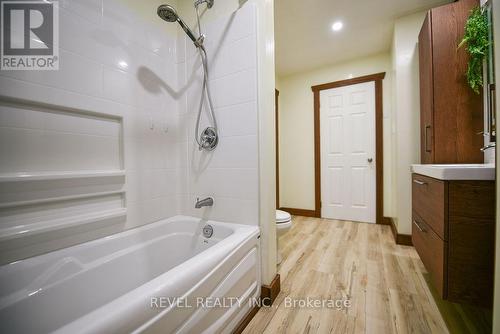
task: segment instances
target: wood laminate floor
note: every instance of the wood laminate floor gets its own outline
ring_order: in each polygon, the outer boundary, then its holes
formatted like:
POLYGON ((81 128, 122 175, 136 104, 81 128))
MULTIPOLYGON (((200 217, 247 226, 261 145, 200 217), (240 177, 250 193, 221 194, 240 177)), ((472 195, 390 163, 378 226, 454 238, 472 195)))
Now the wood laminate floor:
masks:
POLYGON ((389 226, 348 222, 302 217, 293 217, 293 226, 289 233, 281 238, 280 243, 284 258, 278 270, 281 276, 281 291, 271 308, 261 308, 246 328, 244 333, 413 333, 491 333, 491 313, 485 310, 444 302, 437 297, 428 280, 427 272, 413 247, 395 245, 389 226), (293 300, 307 300, 308 296, 311 300, 350 300, 351 306, 347 308, 323 307, 290 307, 293 300))

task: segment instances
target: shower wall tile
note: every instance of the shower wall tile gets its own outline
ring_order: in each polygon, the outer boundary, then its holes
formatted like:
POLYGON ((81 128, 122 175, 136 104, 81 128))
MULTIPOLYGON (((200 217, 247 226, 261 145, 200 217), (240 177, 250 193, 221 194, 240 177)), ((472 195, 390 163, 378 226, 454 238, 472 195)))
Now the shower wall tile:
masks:
MULTIPOLYGON (((148 50, 153 51, 145 37, 150 24, 149 19, 156 19, 156 16, 151 15, 147 18, 141 18, 140 8, 131 8, 125 3, 115 0, 109 1, 107 0, 103 2, 103 17, 101 25, 103 30, 110 38, 110 42, 114 43, 115 46, 120 47, 132 45, 137 45, 142 48, 148 50)), ((153 9, 152 14, 156 11, 153 9)))
POLYGON ((140 107, 142 102, 142 96, 146 93, 140 90, 140 83, 132 78, 131 75, 124 71, 108 68, 104 68, 102 74, 104 90, 103 93, 103 97, 112 101, 129 105, 135 107, 140 107))
POLYGON ((212 81, 212 85, 214 88, 214 96, 216 107, 222 107, 254 101, 256 100, 257 92, 256 69, 251 69, 249 70, 243 70, 212 81))
POLYGON ((44 86, 52 87, 61 90, 68 90, 77 93, 97 97, 102 96, 103 83, 102 80, 102 65, 87 58, 61 49, 59 54, 61 61, 58 71, 1 71, 0 74, 3 77, 9 77, 18 80, 33 83, 44 86))
MULTIPOLYGON (((234 223, 250 225, 256 225, 259 219, 258 202, 257 200, 243 200, 230 197, 225 197, 217 196, 213 207, 208 207, 195 210, 194 205, 197 199, 198 195, 192 195, 190 196, 182 196, 178 199, 179 211, 183 212, 186 215, 203 218, 203 219, 219 221, 229 223, 234 223)), ((210 195, 212 194, 200 194, 199 198, 210 195)))
POLYGON ((190 59, 186 61, 186 74, 185 81, 187 88, 186 93, 187 103, 186 108, 186 112, 192 114, 196 114, 198 113, 203 81, 203 71, 201 62, 200 57, 196 57, 190 59))
POLYGON ((102 25, 95 25, 61 8, 60 17, 60 25, 65 28, 60 30, 60 48, 86 57, 91 60, 135 75, 139 78, 144 77, 157 77, 170 85, 175 82, 175 38, 167 34, 162 30, 146 22, 144 29, 140 32, 141 38, 137 37, 130 39, 120 25, 113 29, 106 28, 102 25))
POLYGON ((185 44, 185 60, 188 61, 193 59, 198 56, 199 52, 190 38, 184 36, 185 44))
MULTIPOLYGON (((225 107, 215 108, 220 137, 243 136, 254 135, 258 135, 258 120, 256 111, 257 105, 256 101, 252 101, 243 103, 233 104, 225 107)), ((194 125, 196 121, 196 113, 181 116, 181 118, 187 126, 188 134, 187 138, 194 138, 195 133, 194 125)), ((202 117, 200 123, 200 128, 204 128, 210 126, 209 117, 202 117)))
MULTIPOLYGON (((179 60, 184 60, 182 42, 177 39, 177 26, 166 24, 156 16, 156 8, 151 8, 150 14, 143 2, 125 2, 117 0, 61 0, 59 17, 60 49, 60 69, 56 71, 0 71, 0 151, 15 158, 4 164, 10 172, 21 172, 27 170, 45 170, 59 165, 75 171, 85 169, 126 169, 124 202, 128 212, 126 221, 114 229, 104 229, 74 239, 76 243, 88 240, 88 236, 101 237, 112 231, 116 232, 180 214, 179 199, 188 192, 187 173, 187 127, 180 116, 180 101, 185 99, 185 72, 180 71, 179 60), (9 113, 7 99, 31 106, 27 109, 9 113), (114 122, 99 122, 93 115, 100 115, 114 122), (67 117, 74 114, 82 115, 82 117, 67 117)), ((58 248, 57 239, 52 246, 58 248)))
POLYGON ((129 204, 127 210, 127 221, 124 228, 127 229, 138 227, 145 224, 152 223, 173 215, 172 213, 178 212, 179 205, 178 204, 178 195, 173 197, 163 197, 147 200, 140 202, 134 202, 129 204))
POLYGON ((64 9, 72 13, 72 16, 77 16, 85 19, 95 24, 100 24, 102 19, 103 5, 103 0, 83 0, 79 1, 71 0, 59 0, 60 9, 64 9))
POLYGON ((235 42, 223 45, 218 49, 213 48, 213 52, 207 51, 212 54, 216 53, 216 57, 212 60, 211 77, 213 79, 217 79, 236 72, 248 69, 255 69, 257 61, 256 60, 256 40, 254 34, 240 39, 235 41, 235 42))
MULTIPOLYGON (((210 85, 216 109, 220 135, 220 146, 213 152, 200 152, 194 139, 194 129, 201 93, 203 71, 197 50, 176 25, 165 24, 156 17, 155 8, 144 11, 145 3, 114 0, 60 0, 60 71, 0 71, 0 150, 16 158, 8 161, 8 171, 43 170, 59 165, 74 170, 98 168, 126 170, 123 202, 128 211, 126 221, 112 228, 98 230, 72 239, 77 243, 180 214, 238 223, 258 225, 258 128, 257 105, 256 10, 254 3, 245 3, 233 14, 202 25, 205 33, 209 63, 210 85), (199 210, 194 209, 195 198, 214 195, 215 207, 199 210), (7 99, 31 106, 26 110, 9 113, 7 99), (118 123, 101 123, 93 119, 97 115, 111 119, 118 123), (73 114, 86 115, 77 122, 66 117, 73 114), (49 116, 41 117, 41 110, 49 116)), ((208 106, 204 101, 201 128, 207 125, 208 106)), ((52 247, 59 248, 55 240, 52 247)))
POLYGON ((227 45, 237 40, 250 35, 256 35, 256 9, 254 4, 249 3, 243 6, 233 14, 215 21, 206 26, 206 31, 207 39, 214 41, 216 45, 227 45))
MULTIPOLYGON (((170 63, 173 64, 177 63, 176 50, 177 40, 176 35, 172 36, 166 33, 165 29, 160 29, 155 25, 148 25, 146 28, 146 36, 147 48, 165 59, 170 63)), ((158 21, 158 24, 165 24, 161 21, 158 21)))
POLYGON ((257 103, 258 102, 254 101, 244 103, 215 109, 221 120, 219 123, 221 137, 232 136, 258 135, 258 130, 257 103))
POLYGON ((214 198, 221 197, 229 197, 244 200, 256 200, 258 195, 256 191, 254 191, 258 183, 258 173, 256 173, 256 169, 236 168, 209 168, 199 174, 194 171, 190 176, 190 188, 194 194, 211 194, 214 198))
MULTIPOLYGON (((202 70, 200 61, 191 45, 186 45, 186 72, 184 81, 187 85, 186 94, 186 115, 180 117, 187 128, 188 137, 188 196, 181 196, 181 213, 221 221, 257 225, 259 213, 258 200, 258 130, 257 89, 256 10, 253 4, 247 3, 230 16, 218 19, 203 27, 206 32, 206 47, 208 55, 210 86, 215 106, 220 137, 218 147, 212 152, 199 151, 197 143, 194 141, 195 133, 194 125, 196 121, 202 82, 202 70), (194 209, 195 199, 207 196, 214 196, 215 204, 212 208, 194 209)), ((200 126, 201 130, 210 125, 208 104, 204 102, 200 126)))
POLYGON ((187 80, 187 70, 186 66, 187 66, 185 62, 181 62, 176 65, 177 73, 177 91, 179 95, 177 98, 177 107, 180 114, 184 114, 187 113, 187 91, 189 87, 187 80))
POLYGON ((191 157, 190 161, 192 166, 196 166, 200 172, 193 171, 193 177, 203 173, 203 169, 215 168, 226 169, 235 168, 250 168, 257 169, 258 165, 257 159, 254 158, 258 153, 258 141, 257 136, 252 135, 250 136, 242 136, 220 137, 220 142, 216 150, 212 152, 198 152, 198 148, 197 144, 189 141, 191 157))
POLYGON ((184 62, 186 61, 186 37, 183 35, 178 35, 176 41, 175 50, 177 63, 184 62))

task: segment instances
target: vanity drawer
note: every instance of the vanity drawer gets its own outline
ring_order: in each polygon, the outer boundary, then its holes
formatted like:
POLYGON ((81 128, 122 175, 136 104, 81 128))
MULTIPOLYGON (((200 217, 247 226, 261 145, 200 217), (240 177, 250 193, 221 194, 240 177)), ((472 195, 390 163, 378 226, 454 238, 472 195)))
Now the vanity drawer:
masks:
POLYGON ((447 291, 445 285, 446 281, 445 258, 447 243, 444 241, 424 222, 418 216, 414 215, 412 221, 412 242, 431 278, 433 284, 443 299, 447 298, 447 291))
POLYGON ((429 225, 440 238, 446 241, 447 239, 446 223, 447 217, 447 184, 443 181, 424 176, 417 174, 412 174, 412 207, 414 212, 428 225, 429 225))

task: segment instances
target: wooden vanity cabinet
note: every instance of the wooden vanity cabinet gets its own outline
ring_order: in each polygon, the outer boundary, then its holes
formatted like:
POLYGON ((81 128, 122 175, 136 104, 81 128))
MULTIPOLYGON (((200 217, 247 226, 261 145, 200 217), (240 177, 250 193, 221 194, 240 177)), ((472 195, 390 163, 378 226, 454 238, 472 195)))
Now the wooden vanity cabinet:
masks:
POLYGON ((464 48, 456 49, 463 37, 465 24, 471 9, 479 4, 479 0, 459 0, 459 1, 435 8, 428 12, 419 35, 420 112, 421 122, 421 160, 423 164, 431 163, 435 164, 454 163, 483 163, 483 155, 480 149, 483 145, 483 137, 480 133, 484 129, 483 118, 483 100, 482 95, 475 94, 466 82, 466 73, 469 56, 464 48))
POLYGON ((442 298, 453 302, 466 303, 487 307, 492 307, 493 290, 495 238, 495 181, 444 181, 413 173, 412 180, 412 242, 429 274, 432 283, 442 298))

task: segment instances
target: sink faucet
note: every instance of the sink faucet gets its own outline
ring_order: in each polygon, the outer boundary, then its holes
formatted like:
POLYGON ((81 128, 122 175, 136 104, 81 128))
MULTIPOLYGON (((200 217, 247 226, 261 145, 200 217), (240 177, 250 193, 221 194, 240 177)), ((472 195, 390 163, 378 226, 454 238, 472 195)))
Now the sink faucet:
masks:
POLYGON ((213 206, 214 202, 214 199, 211 197, 207 197, 207 198, 200 200, 198 197, 195 204, 195 208, 198 209, 204 207, 211 206, 209 207, 213 206))

